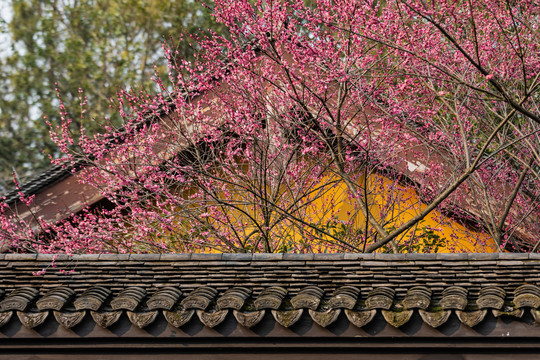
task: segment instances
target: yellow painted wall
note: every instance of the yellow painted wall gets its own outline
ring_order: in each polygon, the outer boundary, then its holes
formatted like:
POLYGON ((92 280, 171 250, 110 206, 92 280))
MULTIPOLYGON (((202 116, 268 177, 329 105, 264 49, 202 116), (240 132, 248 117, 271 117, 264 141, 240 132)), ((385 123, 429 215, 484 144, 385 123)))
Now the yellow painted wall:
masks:
MULTIPOLYGON (((473 229, 434 210, 415 227, 396 238, 397 244, 402 252, 496 252, 497 247, 493 239, 481 231, 473 229), (436 239, 436 247, 425 247, 426 241, 436 239), (431 233, 431 237, 426 236, 426 231, 431 233)), ((361 251, 365 245, 358 233, 364 233, 366 226, 365 216, 355 205, 355 200, 349 197, 346 185, 341 181, 326 177, 319 183, 319 192, 313 195, 312 201, 303 214, 303 219, 317 227, 323 227, 330 233, 344 236, 344 241, 354 246, 361 251)), ((366 186, 368 203, 371 213, 390 232, 392 227, 396 228, 418 214, 426 205, 422 203, 414 189, 406 187, 378 174, 369 174, 366 179, 360 176, 355 182, 366 186)), ((283 221, 272 230, 272 237, 275 242, 274 251, 323 252, 353 251, 352 248, 330 245, 336 241, 310 228, 302 229, 292 226, 290 221, 283 221)), ((245 223, 244 227, 236 229, 246 238, 256 227, 246 216, 231 210, 228 215, 240 222, 245 223)), ((244 210, 257 219, 261 219, 247 201, 244 210)), ((221 252, 225 249, 210 247, 197 250, 197 252, 221 252)), ((239 200, 247 193, 237 189, 236 193, 239 200)), ((180 248, 176 251, 194 251, 188 248, 180 248)), ((391 251, 388 247, 377 251, 391 251)), ((368 232, 373 233, 373 229, 368 225, 368 232)), ((373 242, 373 236, 368 239, 368 244, 373 242)), ((177 231, 182 226, 179 219, 177 231)), ((209 235, 208 242, 213 241, 209 235)), ((236 189, 230 188, 233 193, 236 189)))
MULTIPOLYGON (((434 210, 416 227, 397 237, 397 244, 403 246, 402 252, 430 252, 417 242, 413 248, 405 247, 411 237, 421 235, 425 230, 429 229, 440 238, 439 245, 435 252, 497 252, 496 242, 487 234, 481 231, 473 229, 434 210)), ((427 206, 420 200, 415 190, 396 183, 380 175, 370 174, 366 183, 368 191, 368 204, 372 215, 380 222, 387 223, 385 227, 388 231, 393 227, 398 227, 415 216, 427 206)), ((365 215, 355 208, 354 201, 348 199, 346 185, 341 181, 333 192, 322 198, 318 199, 314 205, 314 212, 333 204, 339 221, 351 221, 352 216, 355 228, 365 228, 365 215)), ((325 209, 320 214, 328 214, 325 209)), ((361 178, 358 182, 362 183, 365 179, 361 178)))

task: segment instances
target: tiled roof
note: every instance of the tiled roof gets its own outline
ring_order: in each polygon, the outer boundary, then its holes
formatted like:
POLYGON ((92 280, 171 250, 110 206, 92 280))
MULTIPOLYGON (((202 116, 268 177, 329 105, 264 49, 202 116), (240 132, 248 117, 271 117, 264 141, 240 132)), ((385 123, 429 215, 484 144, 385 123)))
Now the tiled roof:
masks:
MULTIPOLYGON (((19 201, 19 193, 21 192, 28 196, 36 194, 45 189, 49 186, 63 179, 71 174, 73 169, 78 169, 88 163, 83 157, 70 162, 68 162, 57 165, 53 165, 46 170, 32 178, 28 181, 20 185, 20 189, 11 190, 4 194, 0 194, 0 198, 5 197, 4 201, 8 204, 12 204, 19 201)), ((158 119, 169 111, 165 106, 157 110, 154 110, 143 117, 143 119, 138 126, 142 126, 158 119)), ((121 126, 109 140, 112 144, 119 141, 125 132, 125 128, 121 126)), ((166 101, 167 106, 171 106, 172 102, 171 98, 167 98, 166 101)), ((182 94, 187 97, 187 94, 182 94)))
POLYGON ((11 204, 19 201, 19 193, 21 192, 28 196, 36 194, 51 185, 63 179, 71 174, 73 168, 78 168, 84 164, 84 160, 79 160, 72 164, 67 164, 55 165, 44 171, 20 186, 20 189, 12 190, 3 195, 7 204, 11 204))
POLYGON ((525 315, 540 320, 540 254, 405 254, 400 255, 378 254, 242 254, 92 255, 67 256, 2 254, 0 258, 0 329, 17 321, 30 330, 52 319, 67 329, 78 326, 85 319, 105 328, 111 327, 124 315, 136 328, 145 328, 158 319, 175 328, 180 328, 196 320, 208 328, 217 327, 229 317, 246 329, 253 328, 270 315, 283 328, 294 327, 299 320, 306 317, 323 328, 330 327, 339 318, 358 328, 368 326, 376 316, 382 317, 387 324, 399 329, 416 316, 433 329, 443 326, 451 316, 457 317, 464 326, 475 327, 487 317, 492 319, 502 317, 519 321, 525 315), (32 275, 44 269, 45 275, 32 275))

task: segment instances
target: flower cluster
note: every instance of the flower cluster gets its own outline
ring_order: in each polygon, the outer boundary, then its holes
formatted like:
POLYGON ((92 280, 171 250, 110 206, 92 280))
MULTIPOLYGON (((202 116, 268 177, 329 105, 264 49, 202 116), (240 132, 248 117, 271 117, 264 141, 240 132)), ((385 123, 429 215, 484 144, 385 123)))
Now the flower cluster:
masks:
MULTIPOLYGON (((540 5, 537 1, 504 2, 499 0, 464 2, 445 0, 427 3, 419 0, 360 1, 288 0, 255 3, 245 0, 215 0, 214 17, 229 29, 229 34, 196 39, 198 51, 195 62, 180 61, 173 49, 165 48, 171 74, 167 80, 155 78, 159 94, 122 91, 117 96, 124 122, 122 129, 105 128, 102 136, 71 138, 69 111, 61 106, 62 124, 52 130, 52 138, 65 154, 64 163, 84 158, 87 165, 75 173, 79 182, 96 187, 109 206, 89 207, 58 222, 45 224, 38 216, 22 223, 6 204, 0 208, 3 241, 18 251, 63 252, 119 252, 214 251, 259 252, 384 251, 461 250, 455 240, 467 236, 474 243, 490 239, 497 246, 518 251, 534 250, 539 227, 540 101, 540 40, 538 36, 540 5)), ((31 198, 21 194, 21 199, 32 209, 31 198)))

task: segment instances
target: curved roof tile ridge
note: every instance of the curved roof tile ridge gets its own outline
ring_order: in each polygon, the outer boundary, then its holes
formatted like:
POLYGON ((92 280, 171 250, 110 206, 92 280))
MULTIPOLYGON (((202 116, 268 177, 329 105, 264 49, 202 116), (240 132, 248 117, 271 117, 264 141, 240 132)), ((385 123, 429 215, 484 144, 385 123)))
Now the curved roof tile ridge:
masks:
POLYGON ((65 254, 0 254, 0 338, 5 334, 22 338, 39 338, 52 333, 71 341, 73 337, 111 336, 108 329, 116 333, 114 342, 131 336, 144 337, 203 337, 215 330, 212 336, 245 337, 248 333, 250 342, 267 336, 260 329, 270 329, 272 336, 290 336, 290 330, 307 339, 311 336, 375 337, 388 338, 415 336, 437 339, 465 336, 500 339, 500 333, 515 325, 517 339, 523 334, 540 339, 540 254, 356 254, 341 253, 337 254, 86 254, 69 256, 65 254), (31 275, 45 269, 45 275, 31 275))

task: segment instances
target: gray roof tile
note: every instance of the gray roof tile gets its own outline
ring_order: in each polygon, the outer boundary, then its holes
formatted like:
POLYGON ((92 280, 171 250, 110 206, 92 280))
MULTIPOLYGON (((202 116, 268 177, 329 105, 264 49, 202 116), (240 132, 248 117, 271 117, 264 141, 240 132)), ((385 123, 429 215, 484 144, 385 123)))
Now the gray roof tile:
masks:
MULTIPOLYGON (((236 286, 242 286, 252 292, 246 300, 246 304, 251 303, 264 291, 273 286, 282 286, 288 293, 282 300, 274 300, 271 291, 266 301, 274 311, 284 311, 279 304, 290 304, 290 300, 307 286, 317 286, 324 293, 323 298, 327 299, 345 284, 361 291, 357 306, 352 311, 368 311, 362 305, 371 290, 376 289, 384 295, 387 288, 393 291, 390 299, 374 298, 369 301, 370 306, 397 306, 409 290, 417 285, 425 286, 432 291, 431 302, 436 305, 441 298, 442 291, 453 286, 460 286, 466 290, 469 304, 474 304, 482 288, 489 286, 500 288, 505 297, 497 302, 482 301, 483 304, 500 303, 512 304, 514 290, 523 284, 531 284, 523 291, 533 291, 524 295, 517 306, 540 306, 540 265, 540 260, 525 254, 508 256, 503 254, 485 255, 466 254, 437 256, 417 254, 396 255, 392 254, 336 254, 313 254, 303 255, 285 254, 142 254, 138 255, 118 254, 68 256, 8 254, 1 261, 0 276, 0 306, 7 311, 18 309, 29 312, 20 315, 25 324, 36 324, 40 315, 35 305, 51 289, 60 293, 67 308, 92 286, 101 286, 112 293, 102 300, 103 304, 90 299, 78 301, 102 307, 101 314, 95 315, 101 325, 107 325, 106 317, 113 299, 117 299, 113 305, 121 311, 138 308, 140 312, 127 314, 137 327, 157 317, 153 314, 145 315, 146 301, 160 289, 167 287, 184 294, 180 297, 173 296, 176 305, 168 304, 167 309, 176 308, 187 295, 198 290, 203 298, 194 298, 189 304, 201 304, 198 311, 204 324, 216 326, 228 310, 213 309, 222 294, 236 286), (46 268, 46 274, 38 277, 31 274, 46 268), (204 301, 207 292, 204 288, 212 289, 208 299, 204 301), (54 289, 63 286, 69 290, 54 289), (56 267, 51 266, 54 257, 56 267)), ((315 321, 322 321, 321 308, 309 309, 315 321)), ((64 316, 61 309, 56 315, 62 323, 69 324, 67 312, 64 316)), ((398 318, 386 312, 384 318, 391 322, 398 318)), ((48 306, 49 299, 40 302, 41 307, 48 306)), ((0 313, 5 321, 16 321, 0 313)), ((336 298, 331 304, 344 303, 336 298)), ((280 313, 279 318, 282 323, 285 315, 280 313)), ((461 314, 462 320, 471 318, 461 314)), ((57 301, 58 308, 64 303, 57 301)))

